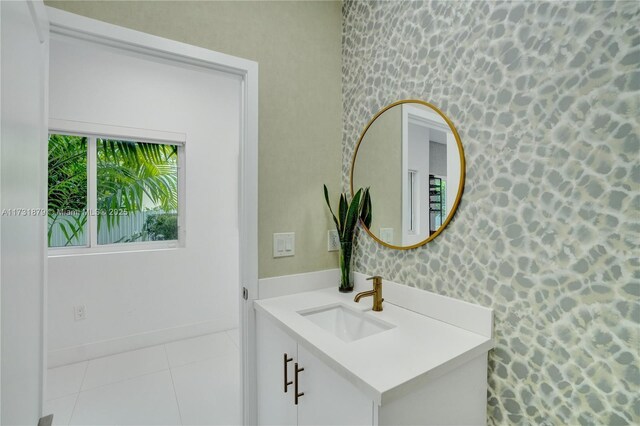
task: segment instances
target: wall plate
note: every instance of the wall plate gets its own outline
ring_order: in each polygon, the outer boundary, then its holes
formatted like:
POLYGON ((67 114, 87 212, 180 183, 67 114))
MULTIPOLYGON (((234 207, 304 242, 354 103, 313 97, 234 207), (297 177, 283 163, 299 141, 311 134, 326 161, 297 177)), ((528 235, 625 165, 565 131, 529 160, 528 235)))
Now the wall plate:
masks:
POLYGON ((334 230, 328 230, 327 251, 331 252, 334 251, 338 251, 340 248, 340 244, 339 235, 337 230, 333 229, 334 230))
POLYGON ((87 314, 86 305, 82 304, 80 305, 75 305, 74 308, 74 317, 76 321, 83 320, 87 318, 87 314))
POLYGON ((295 256, 295 232, 289 232, 287 233, 273 233, 273 258, 295 256))

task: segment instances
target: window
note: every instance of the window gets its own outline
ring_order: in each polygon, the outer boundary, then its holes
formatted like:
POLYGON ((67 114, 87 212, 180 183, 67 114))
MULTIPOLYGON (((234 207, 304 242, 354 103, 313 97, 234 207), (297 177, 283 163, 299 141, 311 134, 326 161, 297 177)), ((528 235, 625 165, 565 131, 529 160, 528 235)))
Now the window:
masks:
POLYGON ((87 136, 53 133, 49 135, 48 178, 48 244, 50 248, 65 247, 78 247, 93 248, 101 246, 130 248, 132 243, 169 242, 177 243, 179 239, 179 162, 181 150, 181 144, 155 143, 87 136))
POLYGON ((88 141, 87 137, 53 134, 49 136, 48 151, 48 247, 75 246, 85 246, 87 242, 87 163, 88 141))

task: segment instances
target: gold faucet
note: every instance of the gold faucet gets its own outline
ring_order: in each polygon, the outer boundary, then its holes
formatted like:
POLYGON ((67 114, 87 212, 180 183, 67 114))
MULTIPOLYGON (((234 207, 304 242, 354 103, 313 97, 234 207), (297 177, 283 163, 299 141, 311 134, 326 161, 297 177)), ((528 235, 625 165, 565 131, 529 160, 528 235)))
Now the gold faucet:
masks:
POLYGON ((373 290, 366 291, 356 294, 354 300, 357 304, 362 297, 373 296, 373 306, 372 310, 378 312, 383 311, 382 304, 384 300, 382 297, 382 277, 378 276, 374 276, 366 279, 369 280, 373 280, 373 290))

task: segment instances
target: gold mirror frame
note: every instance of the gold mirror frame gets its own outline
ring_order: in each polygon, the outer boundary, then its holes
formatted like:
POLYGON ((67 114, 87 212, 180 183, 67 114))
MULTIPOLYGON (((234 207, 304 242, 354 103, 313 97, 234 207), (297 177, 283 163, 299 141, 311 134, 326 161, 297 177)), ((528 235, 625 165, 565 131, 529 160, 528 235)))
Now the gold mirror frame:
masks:
POLYGON ((396 106, 407 103, 417 103, 432 109, 441 116, 451 129, 454 135, 457 145, 460 158, 460 181, 457 194, 454 202, 451 211, 437 231, 424 240, 416 244, 409 246, 397 246, 386 243, 373 234, 373 232, 360 221, 360 226, 378 243, 388 248, 400 250, 407 250, 416 248, 424 245, 436 238, 449 224, 456 212, 462 196, 464 188, 466 173, 466 165, 463 147, 457 130, 449 118, 438 108, 434 105, 424 101, 416 99, 407 99, 398 101, 386 106, 374 115, 372 119, 368 122, 360 136, 354 151, 350 171, 350 186, 351 196, 354 197, 353 179, 355 164, 359 148, 368 130, 378 117, 388 110, 396 106))

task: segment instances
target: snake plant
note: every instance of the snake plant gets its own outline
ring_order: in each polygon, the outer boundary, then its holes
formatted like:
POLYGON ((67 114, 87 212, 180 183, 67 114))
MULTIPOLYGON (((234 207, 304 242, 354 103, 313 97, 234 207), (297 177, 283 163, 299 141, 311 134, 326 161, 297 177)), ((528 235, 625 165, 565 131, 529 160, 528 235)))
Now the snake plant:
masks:
POLYGON ((343 292, 348 292, 353 290, 353 283, 351 279, 351 259, 352 247, 356 225, 359 218, 367 229, 371 223, 372 218, 371 199, 368 187, 364 189, 360 188, 355 194, 349 204, 346 194, 341 193, 339 202, 338 215, 337 218, 331 206, 327 187, 324 184, 324 192, 325 200, 333 218, 340 241, 340 258, 341 280, 339 290, 343 292))

